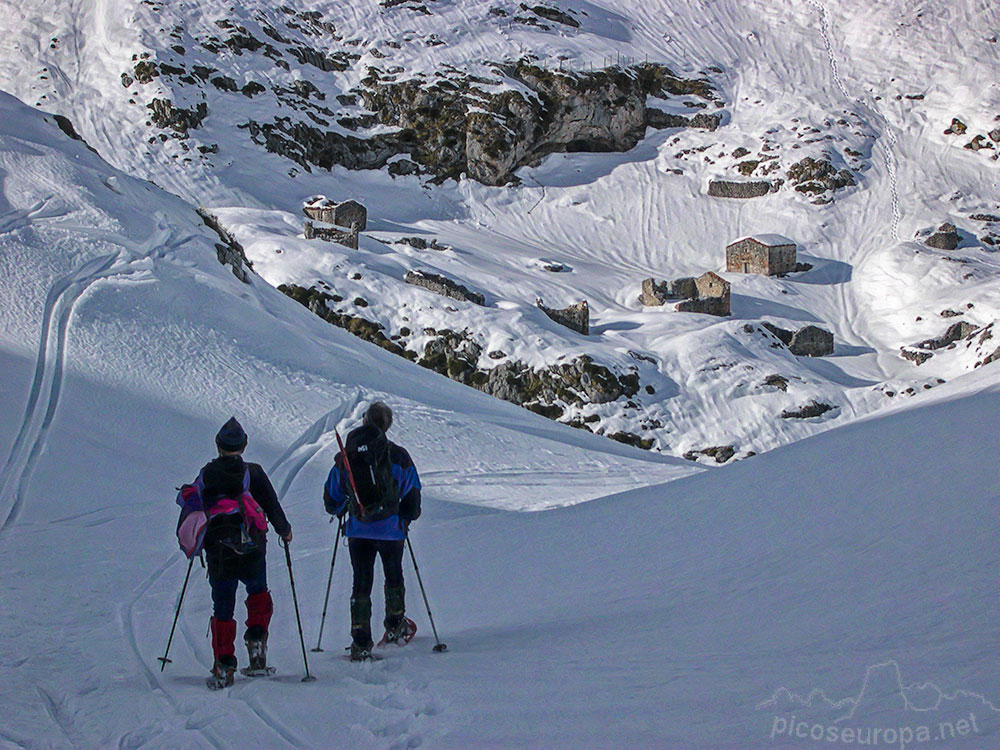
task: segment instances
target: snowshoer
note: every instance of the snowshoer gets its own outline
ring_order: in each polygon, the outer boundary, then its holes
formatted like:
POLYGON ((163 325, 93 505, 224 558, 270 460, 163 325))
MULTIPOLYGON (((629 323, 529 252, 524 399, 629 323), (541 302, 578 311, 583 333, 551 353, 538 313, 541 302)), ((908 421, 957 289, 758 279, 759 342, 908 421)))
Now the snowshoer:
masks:
POLYGON ((376 556, 381 557, 385 581, 385 635, 381 643, 407 643, 415 631, 415 624, 405 616, 405 592, 402 565, 405 541, 409 524, 421 515, 421 486, 415 466, 406 450, 388 440, 385 434, 392 425, 392 410, 384 403, 376 400, 365 412, 362 425, 348 434, 342 450, 337 455, 324 488, 324 504, 327 512, 340 518, 349 515, 345 527, 353 571, 353 584, 350 604, 351 624, 351 660, 362 660, 370 657, 373 644, 370 624, 372 608, 371 597, 376 556))
POLYGON ((247 435, 234 416, 225 423, 216 436, 218 456, 203 467, 195 484, 209 518, 204 537, 204 547, 214 608, 210 624, 214 662, 209 687, 224 687, 232 684, 237 664, 234 644, 237 627, 234 617, 238 585, 241 581, 246 587, 247 628, 244 637, 249 657, 248 674, 268 674, 266 662, 268 631, 273 605, 266 579, 266 518, 286 544, 292 540, 292 531, 269 479, 260 464, 244 462, 242 455, 247 445, 247 435))

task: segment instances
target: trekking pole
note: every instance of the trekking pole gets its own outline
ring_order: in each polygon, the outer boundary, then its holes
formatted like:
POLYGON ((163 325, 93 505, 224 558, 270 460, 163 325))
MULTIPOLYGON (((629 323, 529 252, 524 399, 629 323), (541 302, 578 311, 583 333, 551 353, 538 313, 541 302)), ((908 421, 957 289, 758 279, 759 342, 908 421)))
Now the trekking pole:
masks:
POLYGON ((161 662, 161 672, 164 671, 166 664, 173 662, 168 657, 169 650, 172 642, 181 607, 185 594, 189 578, 193 565, 194 557, 191 557, 175 612, 175 615, 165 651, 163 656, 157 659, 161 662))
POLYGON ((410 539, 407 534, 406 541, 425 605, 434 635, 436 643, 432 650, 439 653, 447 651, 447 645, 441 642, 438 636, 426 593, 417 564, 410 539))
POLYGON ((343 519, 339 521, 327 585, 326 589, 326 593, 317 643, 317 646, 311 651, 316 652, 322 652, 321 643, 328 607, 334 569, 337 553, 343 529, 343 519))
POLYGON ((305 670, 305 675, 301 681, 306 682, 314 681, 316 678, 310 674, 309 670, 303 633, 299 611, 292 567, 290 553, 289 545, 286 541, 282 546, 284 546, 286 562, 289 574, 290 582, 298 628, 305 670))

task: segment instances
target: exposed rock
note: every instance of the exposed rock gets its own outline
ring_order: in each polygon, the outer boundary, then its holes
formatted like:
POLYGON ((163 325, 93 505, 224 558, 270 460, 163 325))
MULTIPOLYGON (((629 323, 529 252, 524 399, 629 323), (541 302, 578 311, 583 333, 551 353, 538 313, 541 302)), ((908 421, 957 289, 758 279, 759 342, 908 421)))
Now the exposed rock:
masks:
POLYGON ((775 183, 768 181, 753 181, 741 182, 721 180, 711 180, 709 184, 708 195, 714 197, 749 199, 763 196, 777 189, 775 183))
POLYGON ((544 305, 540 299, 536 299, 536 305, 552 320, 584 335, 589 335, 589 307, 586 299, 565 308, 559 309, 550 308, 544 305))
POLYGON ((769 322, 763 322, 762 326, 776 336, 781 342, 787 346, 790 344, 795 332, 781 328, 769 322))
POLYGON ((953 250, 957 248, 960 242, 960 237, 954 224, 950 223, 944 223, 932 234, 925 240, 925 244, 929 247, 937 249, 949 250, 953 250))
POLYGON ((948 134, 961 135, 965 134, 967 130, 967 125, 957 118, 953 118, 951 124, 944 132, 947 136, 948 134))
POLYGON ((834 337, 832 333, 816 326, 811 325, 802 328, 794 333, 788 345, 790 351, 797 356, 821 357, 834 353, 834 337))
POLYGON ((834 191, 857 184, 849 169, 836 170, 829 160, 818 160, 811 157, 806 157, 788 168, 786 175, 797 191, 813 195, 834 191))
POLYGON ((655 442, 652 438, 644 438, 631 432, 619 431, 621 432, 609 433, 604 436, 616 441, 649 451, 653 446, 655 442))
POLYGON ((913 348, 901 347, 901 355, 903 358, 913 362, 918 366, 919 366, 934 356, 932 353, 927 351, 921 351, 913 348))
POLYGON ((707 456, 713 458, 718 464, 724 464, 735 456, 736 452, 735 446, 729 445, 718 446, 697 450, 689 451, 683 454, 683 458, 692 461, 697 461, 700 456, 707 456))
POLYGON ((334 296, 315 288, 308 289, 295 285, 279 285, 279 290, 306 307, 316 315, 364 340, 375 344, 399 356, 412 360, 416 360, 416 354, 405 349, 385 336, 383 332, 384 328, 381 324, 358 317, 340 313, 331 308, 329 303, 335 301, 334 296))
POLYGON ((304 227, 304 235, 305 239, 318 239, 326 241, 335 242, 355 250, 358 250, 358 231, 354 228, 350 230, 344 230, 330 226, 317 226, 311 221, 306 221, 304 227))
POLYGON ((784 419, 805 419, 818 417, 835 408, 834 406, 813 400, 796 410, 783 410, 780 416, 784 419))
POLYGON ((573 16, 557 8, 543 5, 528 6, 522 2, 521 8, 532 12, 538 16, 546 20, 563 24, 575 28, 579 28, 580 24, 573 16))
POLYGON ((963 312, 957 311, 950 309, 945 309, 939 313, 941 317, 946 318, 958 317, 964 314, 963 312))
POLYGON ((970 219, 975 221, 1000 223, 1000 216, 994 214, 979 213, 970 215, 970 219))
POLYGON ((768 387, 772 387, 787 393, 788 382, 789 383, 788 379, 778 374, 773 374, 766 377, 762 385, 768 387))
POLYGON ((475 304, 481 306, 485 306, 485 298, 481 293, 473 292, 466 287, 446 277, 433 273, 411 270, 406 273, 404 277, 405 282, 417 286, 424 288, 436 293, 450 298, 475 304))
POLYGON ((793 332, 779 327, 769 322, 763 322, 762 326, 772 333, 797 356, 804 356, 817 357, 832 354, 834 350, 834 335, 830 332, 813 325, 806 326, 793 332))
POLYGON ((205 224, 219 236, 222 242, 216 244, 217 257, 221 264, 230 266, 233 273, 239 280, 245 283, 249 283, 247 268, 252 268, 252 264, 247 258, 244 249, 231 233, 222 226, 217 217, 203 208, 198 208, 197 212, 205 224))
POLYGON ((185 137, 188 130, 198 128, 208 114, 207 104, 200 102, 193 108, 189 109, 175 107, 168 99, 155 98, 146 107, 151 110, 151 119, 159 128, 170 129, 185 137))
POLYGON ((721 116, 717 114, 699 113, 691 117, 666 112, 653 108, 646 108, 645 122, 647 126, 657 129, 682 128, 688 127, 714 131, 721 125, 721 116))
POLYGON ((352 229, 356 228, 359 232, 365 230, 367 221, 367 211, 364 205, 354 200, 347 200, 340 202, 331 201, 324 196, 314 196, 303 207, 303 211, 309 218, 342 227, 352 229))
POLYGON ((978 330, 978 327, 966 321, 953 323, 942 335, 935 338, 925 340, 915 345, 915 348, 923 349, 932 351, 946 347, 960 340, 970 336, 973 333, 978 330))

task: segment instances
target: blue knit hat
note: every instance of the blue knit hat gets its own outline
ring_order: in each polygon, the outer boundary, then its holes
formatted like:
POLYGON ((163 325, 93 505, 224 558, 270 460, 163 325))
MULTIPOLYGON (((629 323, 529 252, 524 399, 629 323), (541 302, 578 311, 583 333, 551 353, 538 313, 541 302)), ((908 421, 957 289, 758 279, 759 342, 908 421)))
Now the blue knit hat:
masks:
POLYGON ((219 449, 227 451, 238 451, 242 450, 246 447, 248 440, 246 433, 234 416, 224 424, 216 436, 216 444, 219 449))

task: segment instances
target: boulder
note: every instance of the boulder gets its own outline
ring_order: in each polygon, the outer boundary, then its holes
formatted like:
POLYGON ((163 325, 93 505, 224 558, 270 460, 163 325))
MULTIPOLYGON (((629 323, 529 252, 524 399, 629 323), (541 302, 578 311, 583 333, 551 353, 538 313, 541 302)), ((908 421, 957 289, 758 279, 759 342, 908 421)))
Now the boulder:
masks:
POLYGON ((925 244, 929 247, 937 249, 948 250, 953 250, 957 248, 960 241, 960 237, 954 224, 950 223, 944 223, 932 234, 925 240, 925 244))
POLYGON ((802 328, 794 333, 788 345, 790 351, 797 356, 821 357, 834 353, 834 337, 832 333, 816 326, 811 325, 802 328))
POLYGON ((540 299, 536 299, 536 304, 550 319, 584 335, 589 335, 589 307, 586 299, 565 308, 555 309, 545 306, 540 299))
POLYGON ((468 302, 481 306, 485 306, 485 298, 481 293, 473 292, 463 285, 438 274, 411 270, 406 273, 404 277, 405 282, 453 299, 468 302))
POLYGON ((798 409, 782 411, 781 418, 786 419, 805 419, 818 417, 835 408, 834 406, 813 400, 798 409))

